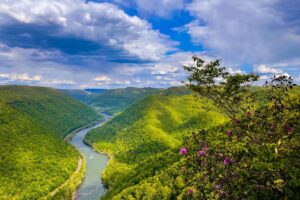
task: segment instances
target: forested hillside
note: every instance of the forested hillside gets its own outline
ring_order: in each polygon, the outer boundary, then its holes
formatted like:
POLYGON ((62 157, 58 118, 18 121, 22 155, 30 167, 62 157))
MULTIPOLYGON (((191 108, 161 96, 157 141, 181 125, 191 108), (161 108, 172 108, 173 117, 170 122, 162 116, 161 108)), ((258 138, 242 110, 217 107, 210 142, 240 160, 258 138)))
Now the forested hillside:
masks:
POLYGON ((112 115, 124 111, 127 107, 133 103, 146 97, 152 94, 158 93, 162 91, 161 89, 149 88, 121 88, 123 89, 98 90, 94 89, 84 90, 64 90, 63 92, 73 97, 90 106, 95 107, 98 111, 105 112, 112 115))
POLYGON ((52 89, 39 87, 17 86, 1 86, 0 89, 0 199, 37 199, 49 195, 54 189, 58 187, 67 180, 77 167, 79 155, 73 146, 63 140, 63 137, 69 132, 77 128, 81 125, 87 124, 99 117, 95 112, 82 104, 63 94, 52 89))
MULTIPOLYGON (((106 152, 111 156, 111 160, 102 177, 105 183, 109 188, 108 194, 102 199, 163 199, 167 200, 172 199, 187 199, 192 198, 193 191, 190 186, 186 184, 188 176, 184 175, 188 172, 184 165, 182 157, 179 153, 179 147, 186 143, 186 136, 190 137, 194 131, 196 139, 200 145, 201 138, 197 136, 200 130, 207 130, 206 141, 216 146, 223 146, 231 133, 224 131, 224 127, 228 126, 231 121, 208 99, 200 97, 185 87, 175 87, 162 91, 158 94, 148 96, 148 97, 133 104, 123 112, 115 117, 104 126, 91 131, 85 139, 87 143, 91 144, 98 152, 106 152)), ((255 99, 256 105, 265 105, 268 100, 268 95, 271 91, 271 88, 253 87, 249 90, 257 94, 255 99)), ((300 87, 296 87, 288 93, 292 99, 299 98, 300 92, 300 87)), ((205 155, 207 150, 203 151, 194 156, 205 155)), ((183 148, 182 151, 188 151, 188 149, 183 148)), ((204 187, 215 187, 209 185, 204 187)), ((236 146, 237 149, 242 147, 236 146)), ((192 165, 196 168, 196 164, 192 165)))
POLYGON ((87 92, 87 91, 79 89, 60 89, 60 91, 67 95, 72 97, 78 100, 83 103, 87 103, 85 102, 88 101, 88 98, 91 93, 87 92))
MULTIPOLYGON (((204 128, 210 129, 219 126, 227 121, 226 117, 207 99, 200 99, 185 88, 171 88, 158 94, 152 95, 132 105, 122 113, 118 115, 105 125, 94 130, 89 133, 86 138, 86 142, 90 143, 97 151, 107 152, 112 158, 103 176, 104 181, 109 187, 109 193, 103 198, 107 199, 118 198, 124 193, 124 199, 129 199, 130 196, 128 192, 132 186, 136 192, 143 192, 136 190, 136 187, 145 187, 143 191, 147 191, 147 197, 154 195, 158 195, 156 199, 162 199, 161 195, 165 195, 169 196, 172 192, 172 184, 163 184, 158 180, 154 184, 146 184, 147 180, 156 179, 155 176, 163 176, 169 170, 170 166, 175 167, 178 160, 178 146, 181 145, 183 137, 192 132, 204 128)), ((173 174, 171 179, 165 179, 165 181, 173 181, 173 174)))
POLYGON ((93 121, 99 117, 99 116, 95 111, 90 108, 86 107, 85 105, 54 89, 48 88, 39 87, 19 86, 0 86, 0 100, 4 102, 13 108, 30 118, 34 121, 61 137, 65 137, 68 133, 80 127, 93 121))

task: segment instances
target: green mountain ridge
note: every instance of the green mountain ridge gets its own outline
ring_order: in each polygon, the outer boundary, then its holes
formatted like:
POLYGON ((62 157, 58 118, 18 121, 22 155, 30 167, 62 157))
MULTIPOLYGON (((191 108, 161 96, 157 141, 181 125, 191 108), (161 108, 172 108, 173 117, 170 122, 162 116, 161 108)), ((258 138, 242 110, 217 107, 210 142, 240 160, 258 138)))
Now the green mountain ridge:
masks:
POLYGON ((4 101, 10 106, 20 112, 26 115, 35 121, 48 129, 52 131, 60 137, 64 137, 70 132, 97 119, 99 116, 95 111, 87 107, 81 103, 58 91, 54 89, 50 88, 39 87, 21 86, 0 86, 0 93, 1 95, 0 100, 4 101))
POLYGON ((184 137, 194 131, 198 131, 201 128, 211 128, 226 123, 227 119, 208 99, 200 99, 189 91, 183 90, 180 88, 170 88, 157 94, 151 95, 131 105, 123 112, 115 117, 103 126, 89 132, 85 139, 87 143, 91 144, 97 151, 108 152, 112 158, 102 177, 104 181, 109 187, 109 192, 103 199, 119 199, 118 195, 125 191, 131 187, 137 186, 142 182, 161 173, 169 166, 175 165, 178 160, 176 155, 184 137), (164 157, 163 154, 170 155, 170 157, 164 157), (153 161, 158 161, 158 165, 154 164, 153 161), (147 170, 140 170, 146 167, 147 165, 147 170))
POLYGON ((96 112, 71 98, 53 89, 49 88, 22 86, 0 86, 0 180, 0 199, 5 199, 9 200, 16 199, 39 199, 46 196, 55 189, 67 180, 77 167, 79 155, 75 148, 71 145, 63 140, 63 137, 69 132, 77 128, 81 125, 87 124, 100 117, 96 112))
POLYGON ((127 87, 129 88, 113 89, 105 90, 98 93, 92 93, 88 91, 82 90, 63 90, 64 93, 71 96, 88 105, 94 107, 101 112, 105 112, 111 115, 114 115, 123 111, 130 105, 137 101, 142 99, 152 94, 158 93, 162 91, 162 89, 150 88, 139 88, 127 87))

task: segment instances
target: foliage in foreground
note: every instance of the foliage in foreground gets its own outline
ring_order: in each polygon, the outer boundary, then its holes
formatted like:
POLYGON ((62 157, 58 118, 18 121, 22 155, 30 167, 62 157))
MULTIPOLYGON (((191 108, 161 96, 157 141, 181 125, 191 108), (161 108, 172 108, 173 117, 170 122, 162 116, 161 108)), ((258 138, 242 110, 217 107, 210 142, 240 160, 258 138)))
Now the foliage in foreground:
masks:
POLYGON ((198 102, 191 99, 188 93, 176 93, 177 88, 173 88, 158 95, 151 96, 134 104, 104 126, 89 133, 86 139, 96 150, 108 152, 112 158, 108 167, 103 175, 104 181, 109 187, 109 192, 103 199, 123 200, 128 199, 159 199, 163 200, 176 199, 180 200, 189 199, 285 199, 299 199, 299 157, 297 153, 299 149, 299 100, 300 88, 285 91, 289 86, 294 87, 288 77, 278 77, 266 88, 247 85, 259 78, 254 75, 231 75, 219 66, 221 62, 217 61, 206 64, 201 60, 195 58, 196 66, 187 69, 190 73, 191 88, 199 94, 200 98, 198 102), (183 146, 178 154, 178 145, 183 146), (191 135, 184 140, 182 138, 191 135))
POLYGON ((295 85, 290 77, 282 76, 275 77, 265 84, 267 94, 266 104, 257 104, 255 98, 260 96, 248 86, 259 78, 252 74, 240 75, 242 74, 231 75, 225 72, 225 68, 221 68, 218 60, 206 64, 202 59, 194 57, 195 65, 184 67, 189 73, 190 87, 201 95, 213 100, 231 119, 231 123, 223 128, 223 136, 217 140, 213 138, 215 133, 206 129, 201 129, 186 140, 185 145, 180 152, 184 158, 182 169, 186 184, 189 188, 183 198, 190 199, 300 199, 300 158, 299 154, 300 146, 299 124, 300 116, 300 98, 289 92, 295 85))

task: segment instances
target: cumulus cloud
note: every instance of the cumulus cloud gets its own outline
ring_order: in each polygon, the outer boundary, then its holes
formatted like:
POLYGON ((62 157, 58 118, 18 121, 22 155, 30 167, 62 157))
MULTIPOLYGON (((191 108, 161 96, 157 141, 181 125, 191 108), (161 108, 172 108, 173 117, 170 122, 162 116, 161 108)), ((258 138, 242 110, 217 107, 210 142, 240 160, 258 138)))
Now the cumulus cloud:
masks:
POLYGON ((246 72, 238 68, 232 68, 230 67, 226 70, 231 74, 246 74, 246 72))
POLYGON ((279 74, 284 72, 280 69, 276 69, 276 68, 269 67, 263 64, 262 64, 255 66, 254 71, 255 72, 264 74, 266 73, 279 74))
POLYGON ((42 79, 40 75, 36 75, 32 77, 30 77, 27 73, 19 74, 12 74, 0 73, 0 78, 2 79, 6 79, 10 81, 41 81, 41 79, 42 79))
POLYGON ((111 80, 112 79, 107 76, 101 75, 102 76, 98 76, 94 78, 94 81, 101 82, 106 82, 111 80))
POLYGON ((35 75, 31 76, 27 73, 18 74, 14 73, 9 74, 7 73, 0 73, 0 77, 1 83, 6 83, 4 84, 12 83, 17 84, 15 83, 22 84, 39 85, 43 85, 47 86, 52 85, 52 86, 59 85, 74 85, 75 83, 74 81, 68 80, 46 79, 42 78, 43 77, 39 75, 35 75))
POLYGON ((194 43, 202 44, 212 55, 223 58, 227 62, 234 64, 247 64, 264 63, 271 64, 296 62, 300 60, 300 29, 299 24, 300 14, 300 2, 297 0, 292 0, 288 2, 276 0, 262 0, 258 1, 248 0, 241 1, 231 0, 193 0, 187 9, 195 19, 184 27, 191 36, 194 43), (290 6, 285 5, 290 3, 290 6))
POLYGON ((191 62, 191 58, 194 53, 190 52, 177 52, 171 55, 164 56, 160 61, 148 63, 101 63, 99 64, 107 67, 99 67, 97 60, 89 60, 78 63, 69 63, 68 60, 70 59, 59 53, 49 52, 46 50, 28 49, 17 47, 9 47, 0 43, 0 48, 6 49, 0 52, 0 59, 2 64, 0 68, 0 84, 23 84, 49 86, 59 88, 117 88, 130 86, 137 87, 168 87, 175 84, 180 85, 180 82, 185 80, 185 74, 182 66, 191 62), (63 62, 57 62, 56 57, 63 62))
POLYGON ((167 87, 171 85, 180 85, 180 81, 185 81, 186 74, 181 66, 191 64, 191 57, 196 54, 208 61, 218 58, 222 58, 225 66, 235 66, 228 69, 230 73, 244 73, 251 71, 248 66, 254 66, 254 71, 267 76, 271 73, 280 74, 285 72, 294 75, 299 74, 300 52, 299 3, 295 0, 291 0, 288 5, 278 0, 245 1, 223 0, 180 0, 176 1, 166 0, 130 0, 126 1, 116 0, 51 0, 1 0, 0 5, 0 84, 21 84, 42 85, 63 88, 79 88, 96 87, 111 88, 131 86, 142 87, 167 87), (189 33, 196 46, 174 34, 174 30, 180 31, 186 36, 182 31, 189 33), (153 28, 157 27, 161 28, 167 21, 169 26, 178 24, 179 28, 166 30, 170 27, 163 27, 162 31, 170 37, 153 28), (186 9, 191 15, 177 23, 174 13, 187 14, 186 9), (203 52, 196 52, 196 47, 204 48, 203 52), (184 23, 192 18, 189 24, 179 27, 184 23), (172 39, 182 42, 179 46, 172 39), (151 21, 155 25, 149 24, 145 19, 151 21), (266 65, 257 65, 262 62, 266 65))
POLYGON ((0 2, 0 34, 3 38, 2 42, 6 42, 12 46, 25 45, 22 41, 27 41, 34 48, 42 48, 57 49, 69 53, 91 54, 92 53, 105 57, 111 57, 110 60, 134 60, 153 61, 158 60, 167 52, 174 49, 174 43, 170 42, 167 36, 160 33, 159 31, 153 30, 151 25, 147 21, 143 20, 136 16, 130 16, 113 4, 105 3, 87 2, 83 0, 55 0, 51 1, 45 0, 34 0, 30 1, 24 0, 4 0, 0 2), (9 37, 12 31, 14 33, 14 37, 9 37))

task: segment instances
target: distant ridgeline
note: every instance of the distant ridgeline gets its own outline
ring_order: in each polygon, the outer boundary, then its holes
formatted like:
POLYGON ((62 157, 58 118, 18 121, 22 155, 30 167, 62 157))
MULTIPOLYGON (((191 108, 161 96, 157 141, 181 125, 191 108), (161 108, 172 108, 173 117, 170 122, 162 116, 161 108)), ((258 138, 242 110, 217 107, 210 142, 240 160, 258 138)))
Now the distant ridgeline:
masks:
POLYGON ((88 105, 95 107, 98 111, 105 112, 112 115, 116 114, 123 111, 131 104, 148 96, 152 94, 158 93, 162 91, 162 89, 148 88, 126 88, 122 89, 112 89, 108 90, 100 89, 73 90, 61 90, 66 94, 71 96, 88 105))
POLYGON ((66 95, 56 90, 48 88, 23 86, 0 86, 0 199, 38 199, 46 196, 66 181, 75 170, 77 166, 79 155, 73 146, 63 140, 66 135, 77 128, 95 121, 99 116, 96 112, 66 95))
POLYGON ((201 128, 211 129, 223 124, 228 120, 208 99, 200 99, 190 91, 183 87, 178 87, 160 91, 141 100, 131 105, 123 112, 115 117, 105 125, 89 132, 85 140, 90 144, 98 151, 103 152, 107 152, 112 158, 108 166, 103 175, 104 183, 109 186, 109 192, 103 199, 172 199, 171 197, 177 196, 184 187, 183 182, 179 175, 178 163, 179 161, 178 148, 182 143, 183 137, 189 134, 193 131, 197 131, 201 128))

